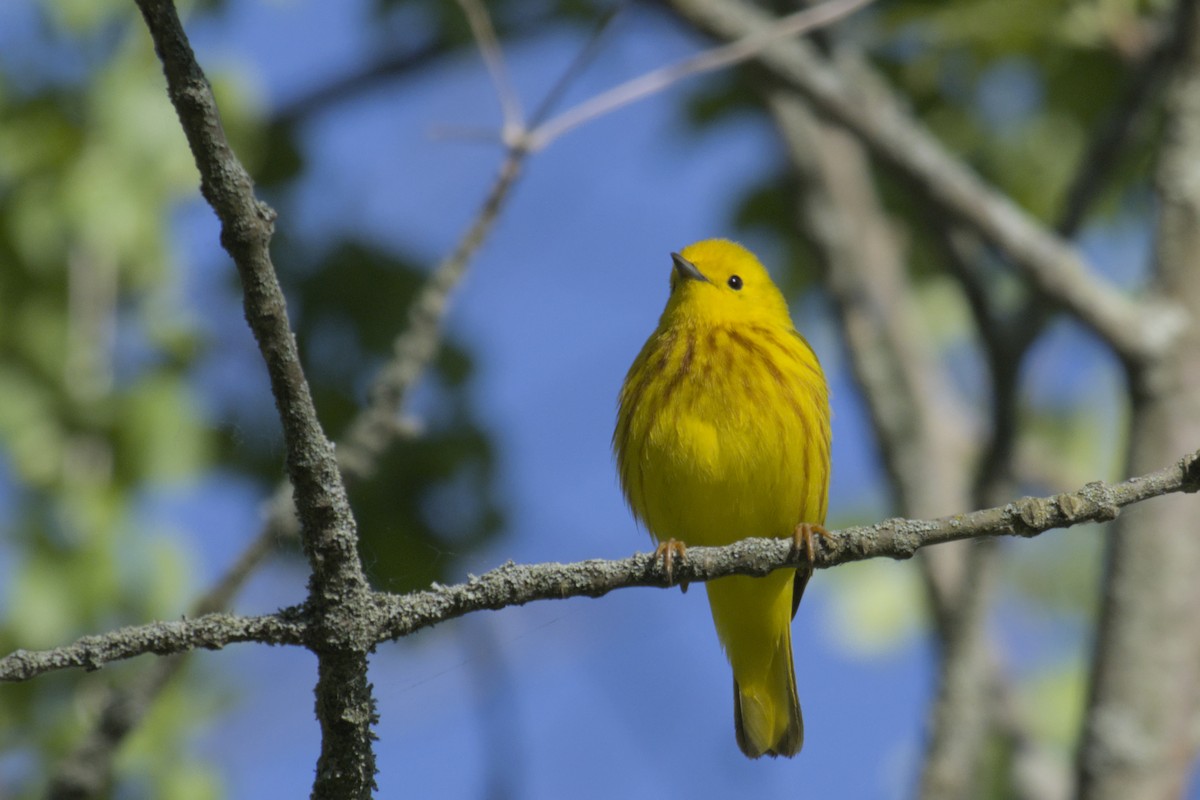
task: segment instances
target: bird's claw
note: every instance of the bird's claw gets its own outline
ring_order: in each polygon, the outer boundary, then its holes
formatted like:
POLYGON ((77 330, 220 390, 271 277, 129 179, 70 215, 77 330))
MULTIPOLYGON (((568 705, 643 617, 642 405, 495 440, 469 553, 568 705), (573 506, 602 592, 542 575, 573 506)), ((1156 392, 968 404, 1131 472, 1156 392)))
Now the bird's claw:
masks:
POLYGON ((833 539, 832 534, 819 524, 805 522, 797 525, 793 533, 793 544, 794 552, 803 552, 810 566, 815 562, 815 547, 814 540, 816 535, 829 541, 833 539))
MULTIPOLYGON (((661 560, 664 572, 666 576, 668 585, 673 584, 673 569, 675 559, 686 560, 686 547, 684 543, 672 538, 659 544, 655 551, 655 558, 661 560)), ((686 584, 681 584, 684 592, 687 588, 686 584)))

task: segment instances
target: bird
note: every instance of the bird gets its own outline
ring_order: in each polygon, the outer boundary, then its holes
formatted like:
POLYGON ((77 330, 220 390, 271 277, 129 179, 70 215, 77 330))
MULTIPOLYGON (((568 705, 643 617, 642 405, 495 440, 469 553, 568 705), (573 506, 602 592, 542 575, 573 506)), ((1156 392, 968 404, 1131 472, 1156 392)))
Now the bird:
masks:
MULTIPOLYGON (((671 255, 670 294, 657 326, 633 362, 620 391, 612 445, 622 490, 635 518, 652 534, 669 577, 675 558, 686 558, 686 546, 720 546, 749 537, 791 538, 812 565, 816 537, 824 537, 831 458, 831 415, 827 382, 814 350, 795 328, 783 296, 758 258, 739 243, 720 238, 698 241, 671 255)), ((795 756, 803 745, 804 732, 793 663, 791 623, 813 568, 804 566, 776 570, 765 577, 731 576, 709 581, 706 588, 716 632, 733 671, 735 734, 740 749, 748 758, 795 756)))

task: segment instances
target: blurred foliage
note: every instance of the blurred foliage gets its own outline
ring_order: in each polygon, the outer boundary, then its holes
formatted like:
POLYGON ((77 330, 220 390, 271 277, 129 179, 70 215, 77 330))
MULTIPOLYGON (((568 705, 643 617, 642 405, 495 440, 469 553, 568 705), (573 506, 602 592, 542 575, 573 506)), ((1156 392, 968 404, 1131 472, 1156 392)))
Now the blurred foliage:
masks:
MULTIPOLYGON (((48 61, 45 74, 0 70, 0 267, 0 449, 14 490, 3 512, 3 551, 12 579, 3 586, 0 649, 48 647, 118 623, 177 614, 188 588, 185 552, 136 518, 138 494, 166 481, 192 477, 211 463, 214 441, 193 402, 188 369, 197 344, 194 330, 174 311, 169 289, 174 279, 164 220, 148 210, 168 207, 195 193, 197 177, 170 107, 164 104, 160 73, 145 38, 127 35, 133 18, 128 3, 47 3, 37 33, 48 52, 73 53, 74 58, 48 61), (134 339, 156 356, 142 361, 124 345, 134 339)), ((95 680, 67 674, 6 688, 0 699, 0 747, 26 766, 17 776, 0 775, 0 793, 14 798, 35 793, 48 765, 74 746, 94 712, 87 699, 129 672, 116 669, 95 680)), ((152 727, 160 750, 175 749, 180 773, 199 771, 180 748, 181 720, 204 717, 204 693, 168 692, 163 705, 175 713, 152 727)), ((154 778, 155 795, 167 784, 154 778)))
POLYGON ((867 561, 847 565, 837 571, 836 579, 822 582, 831 593, 833 601, 824 627, 829 638, 847 651, 861 658, 875 657, 911 640, 914 634, 920 631, 924 598, 924 588, 916 571, 894 562, 880 561, 867 561))

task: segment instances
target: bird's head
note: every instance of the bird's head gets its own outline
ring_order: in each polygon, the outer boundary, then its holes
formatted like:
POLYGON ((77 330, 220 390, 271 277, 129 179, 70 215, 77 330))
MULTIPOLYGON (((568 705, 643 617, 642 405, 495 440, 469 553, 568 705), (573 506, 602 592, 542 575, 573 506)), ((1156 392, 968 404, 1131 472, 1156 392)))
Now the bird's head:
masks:
POLYGON ((740 244, 725 239, 710 239, 697 242, 672 255, 674 266, 670 280, 671 292, 664 315, 664 320, 705 324, 759 323, 792 325, 786 302, 766 270, 754 255, 740 244))

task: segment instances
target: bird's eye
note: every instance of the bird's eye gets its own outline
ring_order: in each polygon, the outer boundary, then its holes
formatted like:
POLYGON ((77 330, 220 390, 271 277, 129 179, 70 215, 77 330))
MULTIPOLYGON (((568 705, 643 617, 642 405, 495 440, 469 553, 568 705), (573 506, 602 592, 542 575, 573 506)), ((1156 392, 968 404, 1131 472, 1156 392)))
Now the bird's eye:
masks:
POLYGON ((733 275, 727 280, 727 285, 732 289, 736 291, 741 289, 743 285, 742 279, 737 275, 733 275))

